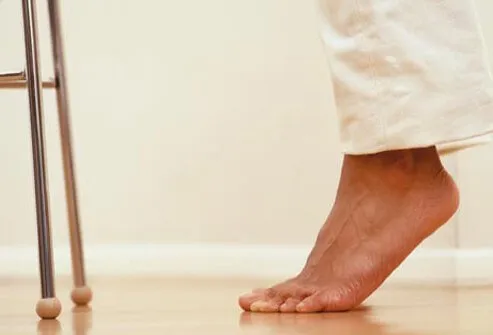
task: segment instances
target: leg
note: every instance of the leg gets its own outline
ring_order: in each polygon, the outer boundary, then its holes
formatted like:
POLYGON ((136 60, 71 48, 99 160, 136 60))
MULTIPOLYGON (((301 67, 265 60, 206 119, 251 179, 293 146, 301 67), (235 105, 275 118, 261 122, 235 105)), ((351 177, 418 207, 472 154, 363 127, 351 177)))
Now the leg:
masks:
POLYGON ((23 0, 23 15, 27 70, 28 87, 31 119, 31 130, 34 170, 34 176, 38 233, 39 255, 42 299, 38 303, 36 308, 38 315, 42 318, 56 318, 59 314, 61 310, 60 302, 56 299, 55 292, 53 272, 53 265, 48 197, 46 174, 45 153, 42 112, 42 96, 37 41, 37 33, 36 12, 35 5, 33 0, 23 0))
POLYGON ((324 22, 323 39, 327 46, 333 77, 335 97, 340 119, 341 136, 345 155, 336 200, 303 270, 294 278, 265 290, 259 290, 241 297, 239 303, 244 310, 263 312, 317 312, 344 311, 356 307, 372 294, 421 242, 449 220, 458 207, 459 195, 456 185, 441 163, 438 152, 445 144, 447 152, 473 144, 472 139, 493 131, 493 95, 492 84, 483 54, 483 46, 472 4, 463 0, 416 0, 412 2, 405 0, 321 0, 324 22))
POLYGON ((77 193, 72 148, 71 127, 69 115, 69 108, 68 93, 65 72, 64 49, 62 41, 62 34, 58 0, 48 0, 49 17, 52 42, 52 53, 54 61, 56 87, 59 118, 62 153, 64 169, 66 199, 67 201, 68 215, 74 283, 74 289, 72 292, 72 301, 78 305, 86 305, 92 300, 92 291, 86 284, 83 249, 77 198, 77 193))

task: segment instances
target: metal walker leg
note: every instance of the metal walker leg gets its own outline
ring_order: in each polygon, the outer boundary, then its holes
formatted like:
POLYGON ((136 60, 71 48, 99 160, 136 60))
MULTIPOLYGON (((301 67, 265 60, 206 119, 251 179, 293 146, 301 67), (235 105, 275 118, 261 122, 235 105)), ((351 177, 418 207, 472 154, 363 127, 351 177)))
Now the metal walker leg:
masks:
POLYGON ((71 296, 74 303, 78 305, 86 305, 92 300, 92 292, 86 283, 81 231, 79 218, 70 126, 68 94, 65 72, 64 55, 59 7, 59 0, 48 0, 48 7, 51 36, 52 54, 55 67, 55 80, 42 82, 39 60, 37 19, 35 0, 22 0, 23 17, 26 63, 26 72, 0 74, 0 88, 14 89, 27 87, 29 99, 34 177, 38 239, 39 265, 41 288, 41 300, 37 303, 36 311, 42 319, 52 319, 58 317, 61 311, 61 305, 55 294, 53 258, 49 206, 48 188, 46 174, 46 161, 44 137, 43 112, 43 88, 55 88, 56 92, 59 120, 68 217, 69 225, 74 287, 71 296))
POLYGON ((62 36, 61 21, 58 0, 48 0, 48 7, 52 45, 52 56, 54 61, 56 90, 59 120, 60 134, 64 171, 66 199, 67 205, 70 236, 71 252, 74 283, 74 288, 71 295, 73 302, 78 305, 86 305, 92 300, 92 291, 86 284, 83 248, 80 224, 80 220, 78 208, 77 193, 73 157, 71 127, 69 111, 69 102, 65 68, 64 49, 62 36))
POLYGON ((35 5, 33 0, 22 0, 25 43, 27 78, 27 84, 29 99, 31 126, 31 135, 33 155, 36 209, 41 287, 41 298, 36 307, 36 311, 41 318, 56 318, 59 314, 61 310, 61 305, 55 294, 54 276, 50 220, 48 197, 48 191, 46 175, 45 151, 43 121, 43 104, 41 82, 40 78, 39 59, 36 13, 35 5))

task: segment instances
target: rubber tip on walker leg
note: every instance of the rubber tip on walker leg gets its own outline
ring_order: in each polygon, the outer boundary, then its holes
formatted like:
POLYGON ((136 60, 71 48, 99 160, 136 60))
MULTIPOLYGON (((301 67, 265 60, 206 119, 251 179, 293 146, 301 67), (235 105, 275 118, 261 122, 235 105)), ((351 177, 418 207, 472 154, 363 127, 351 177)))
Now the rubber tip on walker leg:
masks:
POLYGON ((36 306, 36 312, 41 319, 55 319, 60 315, 61 311, 62 308, 61 303, 57 298, 45 298, 47 299, 43 299, 39 300, 36 306))
POLYGON ((78 287, 73 289, 71 294, 71 298, 74 303, 78 306, 83 306, 88 305, 91 300, 92 300, 92 295, 93 297, 92 291, 89 287, 85 286, 81 287, 78 287))

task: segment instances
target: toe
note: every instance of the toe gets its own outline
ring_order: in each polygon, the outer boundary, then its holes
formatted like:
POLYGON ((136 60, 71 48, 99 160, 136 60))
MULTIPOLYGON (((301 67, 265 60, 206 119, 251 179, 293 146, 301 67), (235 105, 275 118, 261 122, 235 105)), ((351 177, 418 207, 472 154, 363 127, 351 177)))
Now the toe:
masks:
POLYGON ((354 307, 353 301, 350 296, 345 296, 338 290, 330 290, 317 293, 310 296, 301 301, 296 307, 297 312, 304 313, 331 312, 338 312, 345 311, 349 310, 354 307))
POLYGON ((320 294, 315 294, 306 298, 299 303, 295 308, 297 312, 302 313, 312 313, 321 312, 325 307, 324 301, 321 296, 320 294))
POLYGON ((246 311, 250 311, 250 309, 251 305, 257 301, 261 300, 265 297, 263 292, 258 292, 256 294, 254 290, 254 292, 242 295, 239 299, 239 304, 242 309, 246 311))
POLYGON ((296 312, 296 309, 297 305, 302 301, 299 299, 293 298, 289 298, 281 305, 279 311, 283 313, 292 313, 296 312))
POLYGON ((280 306, 284 304, 285 300, 284 298, 278 296, 278 297, 271 298, 271 299, 259 300, 250 305, 250 311, 255 312, 270 313, 274 313, 279 312, 280 308, 280 306))

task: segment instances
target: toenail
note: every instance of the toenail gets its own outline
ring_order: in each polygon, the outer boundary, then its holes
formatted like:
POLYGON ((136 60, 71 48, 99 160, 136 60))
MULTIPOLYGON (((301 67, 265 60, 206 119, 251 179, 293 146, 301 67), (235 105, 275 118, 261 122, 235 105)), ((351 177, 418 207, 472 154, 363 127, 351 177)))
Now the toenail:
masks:
POLYGON ((260 312, 259 307, 253 304, 250 306, 250 311, 253 312, 260 312))
POLYGON ((250 307, 250 311, 255 312, 260 312, 263 306, 262 302, 261 301, 257 301, 257 302, 252 303, 250 307))
POLYGON ((262 301, 257 301, 253 303, 252 304, 250 307, 250 311, 255 312, 264 312, 269 307, 269 303, 261 300, 262 301))
POLYGON ((284 304, 280 306, 279 310, 282 311, 286 311, 288 309, 289 305, 285 304, 284 304))
POLYGON ((296 310, 300 312, 303 311, 304 308, 306 307, 304 303, 300 303, 296 306, 296 310))

